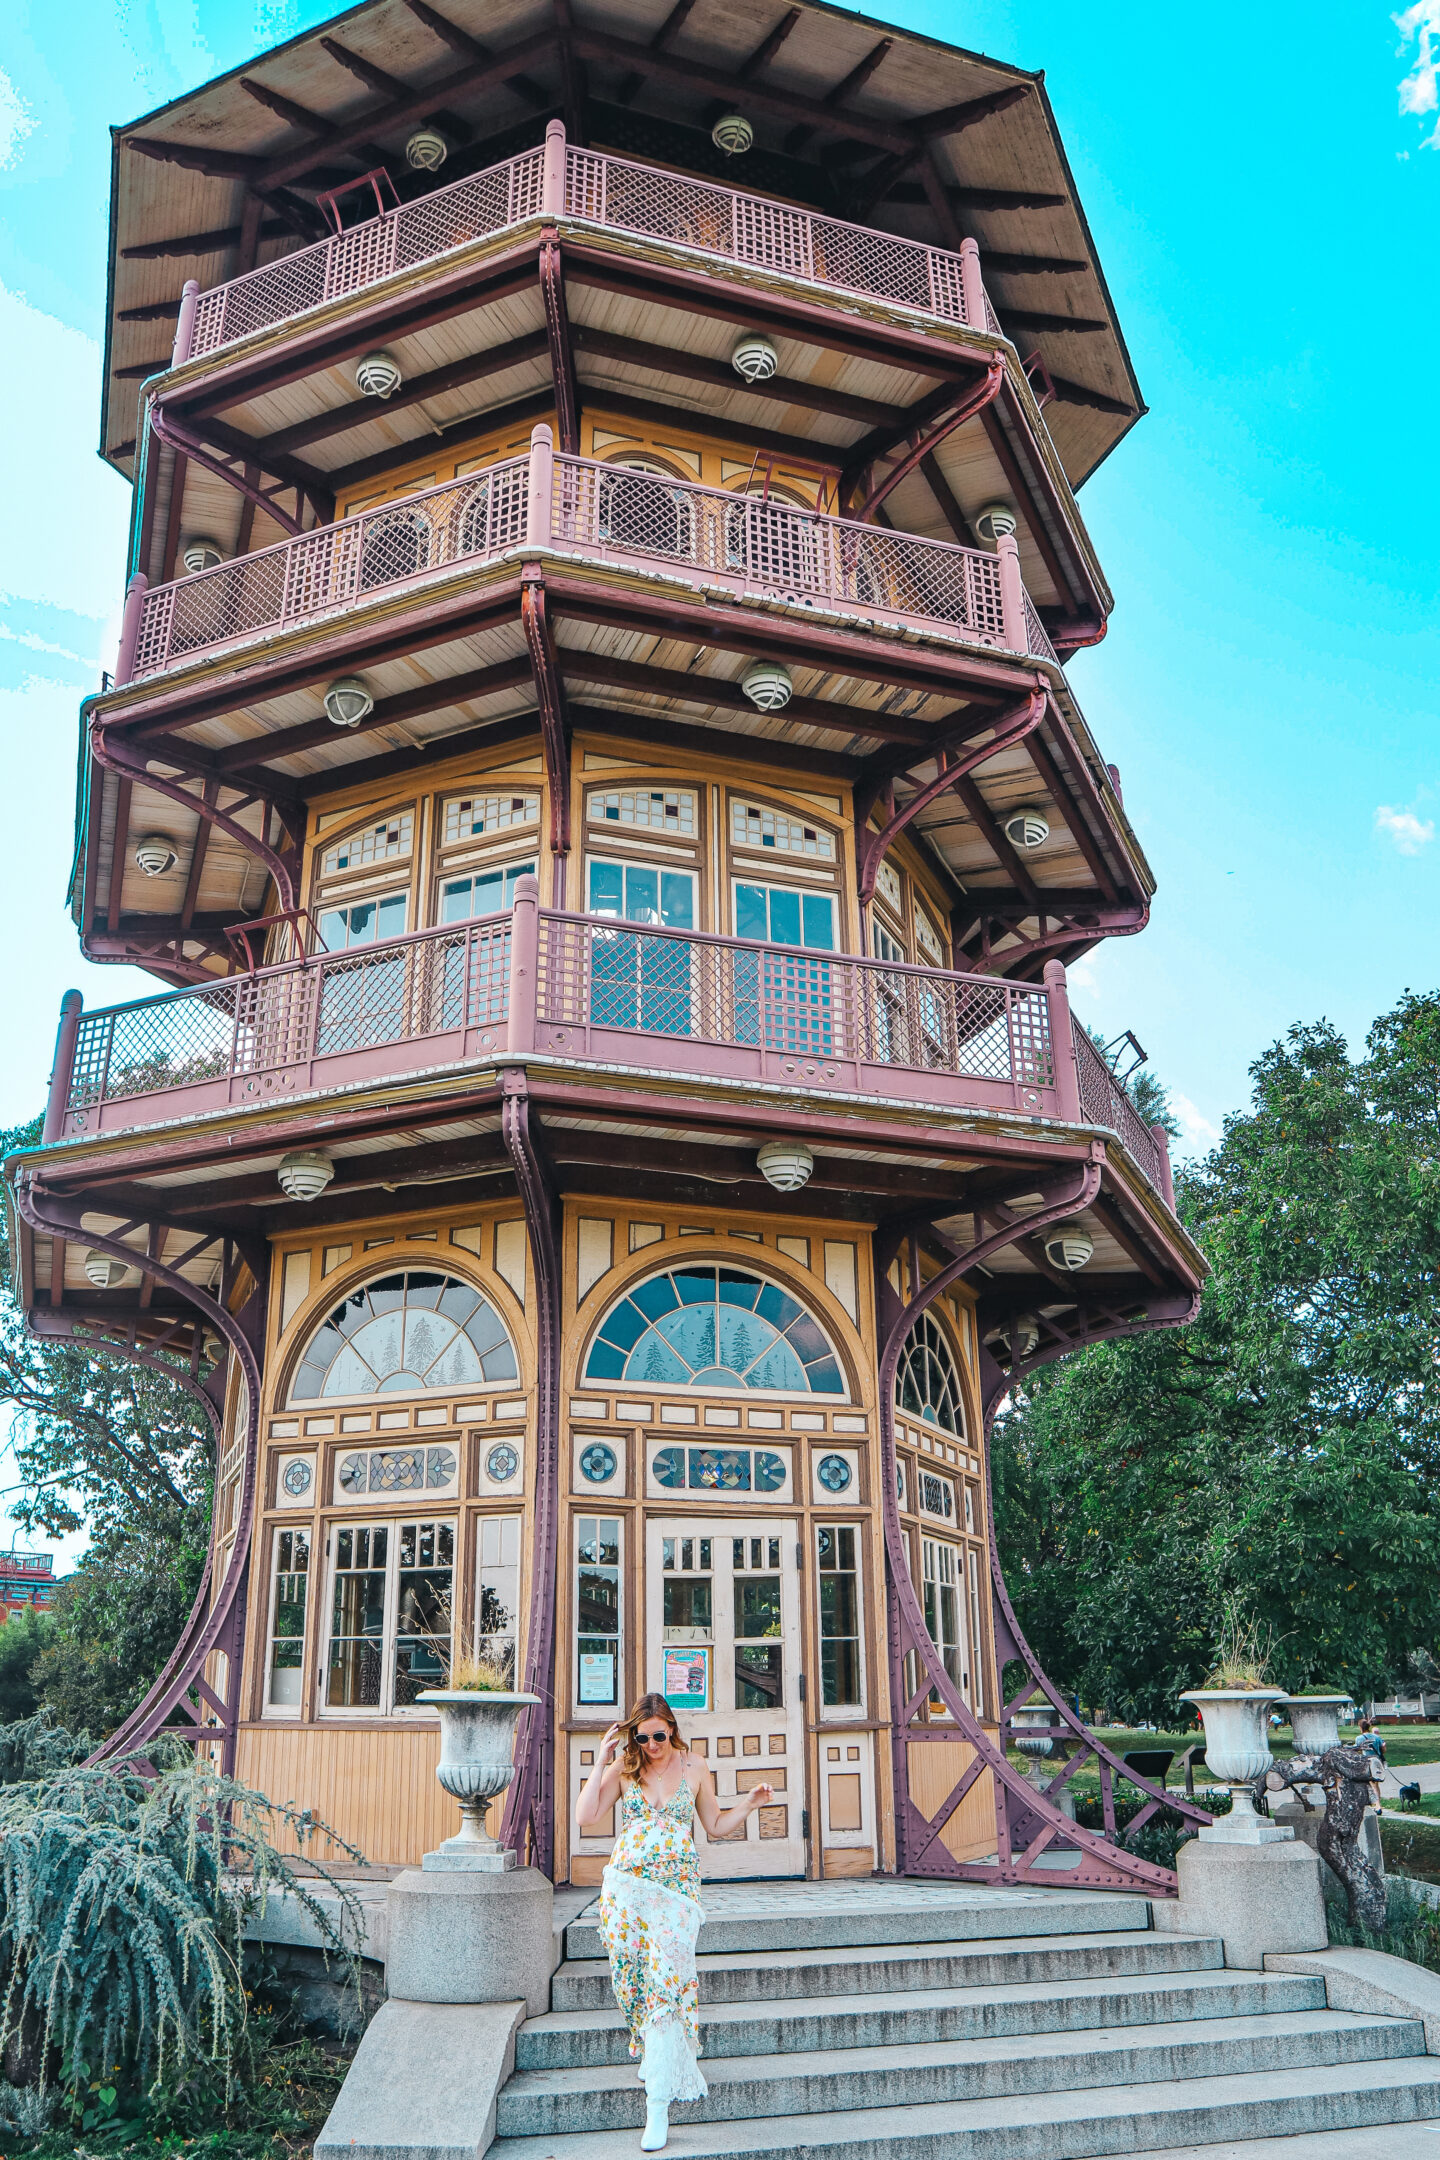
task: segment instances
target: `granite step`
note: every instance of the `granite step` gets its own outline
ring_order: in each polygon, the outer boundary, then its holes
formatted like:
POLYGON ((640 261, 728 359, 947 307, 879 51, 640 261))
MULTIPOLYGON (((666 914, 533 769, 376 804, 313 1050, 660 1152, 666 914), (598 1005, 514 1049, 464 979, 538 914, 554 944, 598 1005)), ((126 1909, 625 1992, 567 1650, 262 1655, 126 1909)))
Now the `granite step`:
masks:
MULTIPOLYGON (((1132 2160, 1185 2150, 1196 2160, 1211 2147, 1239 2140, 1237 2160, 1255 2140, 1291 2141, 1263 2160, 1338 2160, 1353 2160, 1343 2145, 1311 2146, 1311 2138, 1440 2121, 1440 2059, 1417 2055, 1387 2059, 1237 2070, 1160 2082, 1104 2084, 1037 2092, 1014 2091, 958 2104, 950 2100, 899 2110, 887 2107, 703 2124, 675 2120, 667 2150, 672 2160, 1097 2160, 1121 2154, 1132 2160)), ((634 2130, 498 2138, 486 2160, 635 2160, 634 2130)), ((1364 2147, 1364 2160, 1401 2160, 1399 2143, 1364 2147)))
MULTIPOLYGON (((853 1991, 841 2002, 807 1997, 765 2006, 742 2002, 708 2008, 702 2023, 702 2054, 706 2064, 728 2058, 854 2049, 1116 2028, 1326 2008, 1325 1988, 1320 1978, 1206 1970, 1110 1978, 1033 1981, 874 1994, 853 1991)), ((517 2040, 516 2071, 619 2067, 629 2063, 629 2034, 617 2010, 555 2012, 527 2022, 517 2040)))
MULTIPOLYGON (((1145 1932, 1129 1926, 1121 1931, 1056 1932, 1015 1939, 1008 1936, 877 1945, 858 1957, 853 1949, 774 1950, 749 1954, 705 1954, 696 1958, 702 2009, 708 2005, 927 1990, 955 1985, 980 1986, 1136 1975, 1223 1967, 1220 1939, 1145 1932)), ((612 2008, 608 1961, 597 1956, 568 1961, 557 1970, 552 1983, 552 2006, 557 2012, 612 2008)))
MULTIPOLYGON (((983 1885, 844 1881, 828 1884, 786 1882, 704 1886, 708 1914, 697 1943, 697 1954, 787 1952, 1048 1935, 1149 1930, 1149 1900, 1132 1894, 1035 1888, 995 1890, 983 1885)), ((565 1954, 569 1960, 599 1959, 604 1951, 593 1913, 587 1913, 566 1927, 565 1954)))
MULTIPOLYGON (((1419 2021, 1310 2009, 1259 2015, 1185 2019, 1131 2030, 1030 2035, 718 2059, 705 2065, 710 2095, 674 2111, 677 2122, 706 2126, 810 2117, 856 2111, 904 2111, 907 2141, 917 2110, 1009 2097, 1194 2081, 1222 2073, 1260 2075, 1297 2069, 1357 2068, 1395 2057, 1424 2056, 1424 2030, 1419 2021)), ((644 2122, 644 2095, 632 2066, 518 2071, 498 2096, 496 2138, 560 2137, 640 2128, 644 2122)))

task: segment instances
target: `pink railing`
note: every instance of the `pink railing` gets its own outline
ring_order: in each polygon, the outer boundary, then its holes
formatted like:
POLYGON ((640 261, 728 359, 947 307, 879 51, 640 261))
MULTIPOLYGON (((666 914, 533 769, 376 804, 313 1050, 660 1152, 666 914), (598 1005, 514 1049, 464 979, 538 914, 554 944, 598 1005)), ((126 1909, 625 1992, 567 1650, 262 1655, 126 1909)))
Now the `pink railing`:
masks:
POLYGON ((699 934, 635 928, 592 917, 543 912, 521 898, 514 913, 432 930, 349 953, 323 955, 105 1010, 68 1009, 69 1045, 56 1060, 53 1137, 153 1124, 307 1091, 392 1079, 458 1061, 537 1051, 648 1070, 763 1078, 941 1104, 1057 1115, 1050 995, 1032 986, 699 934))
POLYGON ((544 148, 530 151, 272 262, 201 295, 176 350, 175 364, 358 291, 541 213, 585 219, 605 227, 669 241, 719 258, 777 271, 850 294, 893 302, 940 318, 1001 334, 984 292, 973 242, 956 253, 617 157, 567 147, 562 123, 553 121, 544 148))
POLYGON ((315 530, 144 593, 131 664, 116 670, 120 682, 158 672, 191 656, 249 637, 346 610, 375 592, 432 578, 462 560, 483 560, 525 540, 528 508, 528 460, 521 457, 315 530))
POLYGON ((1078 1020, 1072 1022, 1081 1113, 1086 1122, 1113 1131, 1159 1192, 1173 1205, 1167 1149, 1158 1129, 1147 1124, 1078 1020))
POLYGON ((553 453, 548 426, 535 429, 530 453, 149 591, 133 580, 116 680, 136 680, 223 645, 343 611, 374 593, 433 579, 462 561, 482 561, 522 546, 558 548, 608 562, 667 565, 710 587, 801 603, 817 599, 909 627, 944 627, 983 644, 1054 659, 1053 649, 1023 588, 1015 541, 1008 537, 991 553, 802 510, 784 503, 553 453))

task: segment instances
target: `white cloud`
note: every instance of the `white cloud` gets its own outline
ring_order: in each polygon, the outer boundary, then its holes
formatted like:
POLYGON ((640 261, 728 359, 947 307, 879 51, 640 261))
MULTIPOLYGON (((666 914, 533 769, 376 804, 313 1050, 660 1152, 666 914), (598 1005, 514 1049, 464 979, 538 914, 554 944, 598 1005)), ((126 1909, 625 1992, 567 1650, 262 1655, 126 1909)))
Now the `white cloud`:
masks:
POLYGON ((1205 1117, 1189 1098, 1180 1093, 1172 1092, 1169 1097, 1170 1107, 1181 1124, 1184 1142, 1194 1146, 1211 1145, 1219 1141, 1221 1135, 1219 1129, 1205 1117))
POLYGON ((1435 838, 1435 825, 1433 820, 1422 820, 1413 811, 1397 809, 1388 805, 1380 805, 1374 813, 1374 828, 1376 832, 1390 839, 1398 852, 1410 856, 1415 855, 1435 838))
POLYGON ((36 121, 8 75, 0 68, 0 171, 15 165, 23 142, 35 129, 36 121))
POLYGON ((1086 956, 1067 965, 1067 987, 1071 993, 1099 994, 1099 982, 1090 957, 1086 956))
MULTIPOLYGON (((1399 50, 1402 57, 1412 45, 1417 49, 1413 65, 1399 85, 1400 112, 1421 116, 1436 113, 1440 108, 1440 0, 1418 0, 1407 11, 1392 18, 1403 39, 1399 50)), ((1440 148, 1440 122, 1424 137, 1423 147, 1440 148)))

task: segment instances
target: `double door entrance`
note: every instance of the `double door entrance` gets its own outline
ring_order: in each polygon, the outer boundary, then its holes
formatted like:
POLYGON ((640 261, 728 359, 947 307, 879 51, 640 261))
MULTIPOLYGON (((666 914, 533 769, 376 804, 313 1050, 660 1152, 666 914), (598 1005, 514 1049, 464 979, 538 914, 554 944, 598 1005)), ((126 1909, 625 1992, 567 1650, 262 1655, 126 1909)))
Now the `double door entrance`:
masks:
POLYGON ((773 1794, 730 1839, 708 1840, 696 1822, 702 1872, 708 1878, 804 1875, 806 1863, 804 1716, 797 1521, 793 1520, 652 1519, 647 1529, 647 1686, 665 1696, 677 1713, 684 1735, 713 1770, 721 1807, 730 1806, 758 1783, 773 1786, 773 1794))

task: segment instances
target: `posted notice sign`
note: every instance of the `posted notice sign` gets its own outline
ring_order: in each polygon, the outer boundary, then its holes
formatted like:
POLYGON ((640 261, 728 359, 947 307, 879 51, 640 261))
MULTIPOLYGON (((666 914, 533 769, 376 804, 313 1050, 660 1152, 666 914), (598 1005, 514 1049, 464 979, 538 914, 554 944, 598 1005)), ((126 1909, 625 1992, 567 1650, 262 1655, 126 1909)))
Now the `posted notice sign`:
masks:
POLYGON ((673 1708, 703 1711, 708 1709, 711 1648, 707 1645, 666 1646, 663 1655, 662 1693, 673 1708))

